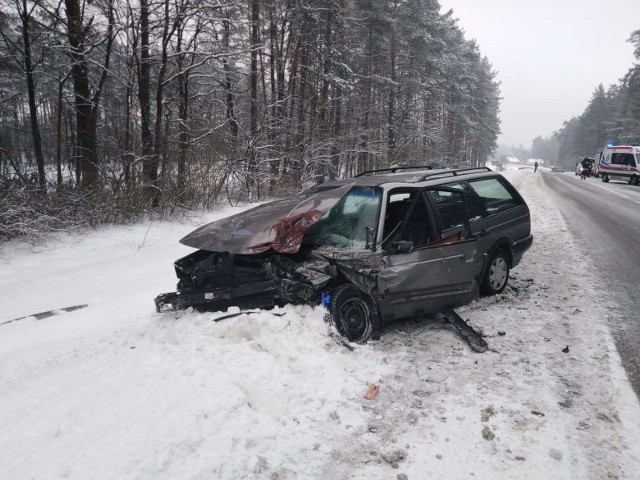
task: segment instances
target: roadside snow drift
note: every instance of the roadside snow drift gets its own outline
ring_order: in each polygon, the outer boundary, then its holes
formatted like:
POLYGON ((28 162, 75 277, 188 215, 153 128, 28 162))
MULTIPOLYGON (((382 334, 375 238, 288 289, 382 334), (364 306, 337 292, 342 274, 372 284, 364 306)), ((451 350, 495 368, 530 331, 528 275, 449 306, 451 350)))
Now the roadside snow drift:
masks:
MULTIPOLYGON (((80 236, 58 237, 45 246, 8 245, 0 254, 0 479, 368 479, 508 479, 635 479, 640 471, 640 407, 625 377, 606 324, 607 305, 594 300, 595 270, 579 253, 558 211, 548 202, 539 173, 511 171, 508 175, 532 208, 534 244, 515 271, 504 295, 478 300, 457 312, 483 334, 491 349, 482 355, 474 352, 439 315, 387 325, 380 341, 349 350, 332 339, 323 308, 289 306, 214 322, 222 313, 154 313, 153 297, 176 287, 172 261, 192 251, 177 242, 195 226, 163 223, 106 229, 80 236), (43 311, 84 304, 88 307, 38 320, 34 317, 12 320, 43 311), (372 401, 362 398, 371 384, 380 385, 379 393, 372 401)), ((208 217, 207 222, 241 210, 231 208, 208 217)))

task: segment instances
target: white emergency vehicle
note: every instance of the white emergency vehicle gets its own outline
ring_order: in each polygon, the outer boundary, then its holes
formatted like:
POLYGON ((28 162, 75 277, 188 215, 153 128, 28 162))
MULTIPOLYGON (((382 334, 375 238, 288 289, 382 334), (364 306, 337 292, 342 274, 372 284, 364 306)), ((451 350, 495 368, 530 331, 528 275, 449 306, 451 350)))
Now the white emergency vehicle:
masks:
POLYGON ((640 146, 625 146, 620 145, 616 146, 609 146, 603 149, 597 159, 597 171, 603 182, 607 182, 611 179, 628 181, 629 184, 636 185, 640 184, 640 146))

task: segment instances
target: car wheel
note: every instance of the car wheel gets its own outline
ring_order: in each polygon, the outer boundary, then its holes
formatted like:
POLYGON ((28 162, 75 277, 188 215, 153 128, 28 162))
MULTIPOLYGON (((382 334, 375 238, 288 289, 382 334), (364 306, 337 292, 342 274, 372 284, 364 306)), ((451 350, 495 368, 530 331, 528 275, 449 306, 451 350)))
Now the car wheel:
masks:
POLYGON ((636 186, 639 184, 639 179, 636 175, 632 175, 629 180, 629 184, 636 186))
POLYGON ((604 173, 602 175, 602 181, 606 183, 609 182, 608 174, 604 173))
POLYGON ((484 277, 482 285, 482 292, 489 295, 493 295, 501 293, 505 288, 508 282, 510 269, 508 255, 502 250, 498 250, 490 259, 484 277))
POLYGON ((370 297, 352 284, 343 284, 334 290, 329 306, 329 310, 331 317, 339 332, 347 338, 350 342, 362 343, 366 342, 370 337, 374 328, 378 323, 378 315, 376 306, 370 297))

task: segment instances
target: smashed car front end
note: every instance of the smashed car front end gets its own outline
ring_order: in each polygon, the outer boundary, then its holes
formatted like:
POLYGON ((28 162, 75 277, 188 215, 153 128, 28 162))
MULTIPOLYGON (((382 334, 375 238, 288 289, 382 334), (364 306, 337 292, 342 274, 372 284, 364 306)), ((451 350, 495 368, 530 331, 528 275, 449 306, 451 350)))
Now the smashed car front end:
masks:
MULTIPOLYGON (((193 308, 202 311, 218 311, 233 306, 244 308, 266 308, 285 303, 320 304, 324 295, 340 277, 360 279, 361 275, 353 274, 354 266, 373 253, 369 248, 375 235, 371 225, 377 225, 381 192, 373 187, 354 187, 351 183, 335 186, 326 186, 301 197, 273 202, 201 227, 182 239, 181 243, 201 249, 175 262, 175 269, 178 280, 177 291, 159 295, 155 300, 156 310, 160 312, 193 308)), ((359 288, 374 290, 371 281, 367 284, 359 288)))
POLYGON ((177 292, 162 294, 155 298, 156 312, 185 309, 191 307, 201 311, 212 310, 222 310, 235 305, 245 308, 253 308, 273 306, 277 291, 274 282, 264 267, 266 259, 264 255, 250 256, 232 254, 228 252, 214 252, 200 250, 176 261, 174 265, 178 281, 177 292))
POLYGON ((373 292, 376 285, 376 275, 380 262, 380 254, 364 251, 358 252, 336 247, 321 247, 317 249, 308 249, 293 255, 270 253, 249 256, 220 252, 197 251, 176 261, 174 265, 178 281, 177 291, 160 295, 155 298, 156 312, 162 312, 185 309, 191 307, 199 311, 220 311, 235 305, 243 309, 266 308, 287 303, 321 304, 323 296, 330 295, 333 285, 341 279, 348 279, 364 291, 373 292))

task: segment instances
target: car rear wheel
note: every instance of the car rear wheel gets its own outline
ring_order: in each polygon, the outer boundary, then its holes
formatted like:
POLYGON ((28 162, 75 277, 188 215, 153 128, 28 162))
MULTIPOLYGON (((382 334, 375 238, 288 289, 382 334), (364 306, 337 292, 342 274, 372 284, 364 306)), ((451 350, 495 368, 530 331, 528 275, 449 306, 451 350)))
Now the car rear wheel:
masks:
POLYGON ((482 292, 489 295, 493 295, 501 293, 505 288, 508 282, 510 270, 508 257, 504 250, 499 250, 492 256, 487 267, 482 285, 482 292))
POLYGON ((639 179, 636 175, 632 175, 629 180, 629 184, 636 186, 639 184, 639 179))
POLYGON ((334 290, 329 306, 329 310, 332 320, 340 333, 346 337, 349 341, 359 343, 364 343, 370 338, 375 326, 378 324, 378 316, 377 309, 371 297, 360 290, 352 284, 343 284, 334 290))
POLYGON ((609 178, 607 174, 605 173, 603 173, 602 176, 602 181, 606 183, 609 182, 609 178))

